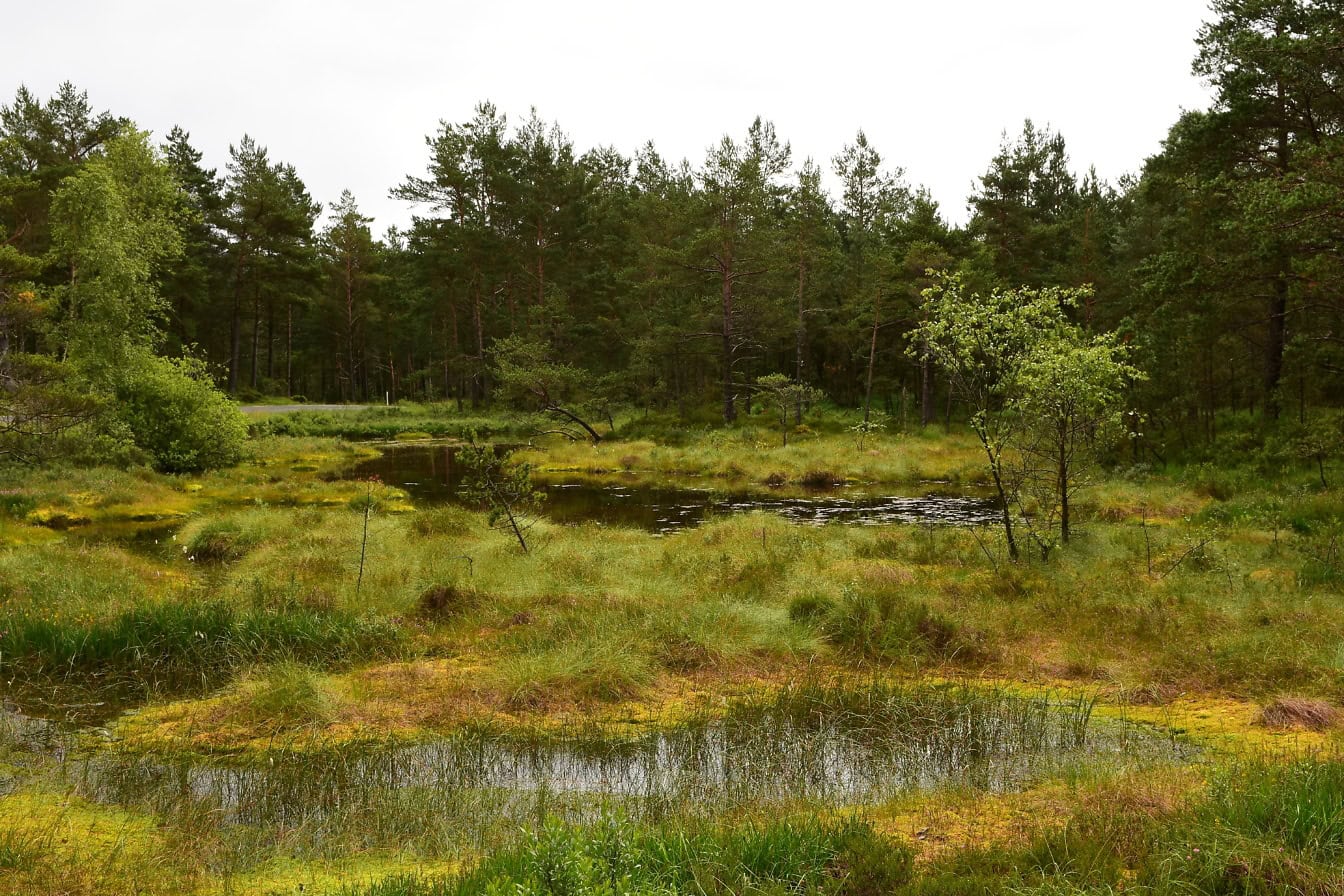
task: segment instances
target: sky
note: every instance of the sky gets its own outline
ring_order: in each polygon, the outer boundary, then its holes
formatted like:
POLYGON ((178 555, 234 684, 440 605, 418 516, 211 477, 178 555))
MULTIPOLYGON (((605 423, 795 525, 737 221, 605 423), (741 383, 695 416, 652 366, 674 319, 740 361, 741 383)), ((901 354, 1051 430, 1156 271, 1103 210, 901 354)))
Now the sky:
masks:
POLYGON ((1209 90, 1190 72, 1199 25, 1208 17, 1207 0, 971 0, 797 3, 684 0, 680 2, 410 2, 406 0, 61 0, 6 8, 0 33, 0 103, 8 103, 21 83, 45 99, 66 79, 88 92, 92 103, 161 136, 180 123, 212 167, 225 168, 229 146, 246 133, 296 169, 317 201, 330 204, 347 188, 381 229, 409 223, 413 208, 387 194, 409 174, 424 174, 428 156, 425 140, 443 121, 462 122, 486 99, 519 123, 531 109, 560 124, 579 150, 607 144, 629 156, 651 139, 664 157, 698 163, 723 134, 741 136, 757 115, 772 121, 799 161, 810 156, 825 167, 861 127, 889 167, 904 169, 907 183, 927 186, 950 221, 964 222, 968 197, 1006 132, 1016 135, 1027 117, 1063 134, 1076 172, 1092 166, 1108 181, 1139 170, 1182 110, 1207 107, 1209 90))

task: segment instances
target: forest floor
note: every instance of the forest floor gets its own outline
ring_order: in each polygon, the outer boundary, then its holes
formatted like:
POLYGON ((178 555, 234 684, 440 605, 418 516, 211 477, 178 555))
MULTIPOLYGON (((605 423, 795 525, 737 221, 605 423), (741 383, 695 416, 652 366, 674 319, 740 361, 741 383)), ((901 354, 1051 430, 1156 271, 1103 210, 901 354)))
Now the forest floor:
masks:
MULTIPOLYGON (((200 476, 166 476, 143 470, 7 470, 0 481, 0 673, 12 712, 0 717, 0 893, 304 893, 627 892, 1334 892, 1344 851, 1344 774, 1338 706, 1344 681, 1344 502, 1309 471, 1208 467, 1114 469, 1079 495, 1076 537, 1047 559, 1008 560, 997 528, 930 525, 798 525, 770 512, 723 514, 663 536, 626 526, 535 520, 526 554, 479 511, 453 503, 419 504, 406 489, 342 472, 390 447, 264 430, 238 468, 200 476), (903 765, 934 755, 952 757, 947 768, 903 765)), ((547 440, 521 451, 541 479, 623 487, 681 477, 744 493, 825 480, 952 496, 984 485, 975 441, 963 433, 885 434, 859 442, 847 432, 794 432, 786 448, 769 427, 661 433, 649 424, 596 445, 547 440)), ((358 423, 406 443, 483 421, 415 412, 353 412, 358 423)), ((281 431, 329 425, 317 414, 287 418, 281 431)), ((514 433, 520 422, 496 418, 488 431, 514 433)))

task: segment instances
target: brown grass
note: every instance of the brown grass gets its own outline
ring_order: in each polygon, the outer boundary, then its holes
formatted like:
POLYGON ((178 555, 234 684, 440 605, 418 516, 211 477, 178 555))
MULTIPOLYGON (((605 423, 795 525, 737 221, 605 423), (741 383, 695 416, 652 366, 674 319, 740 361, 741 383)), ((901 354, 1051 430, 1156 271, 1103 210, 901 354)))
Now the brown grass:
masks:
POLYGON ((1256 720, 1256 724, 1270 729, 1303 729, 1311 731, 1323 731, 1335 726, 1339 718, 1339 710, 1327 701, 1300 697, 1286 696, 1276 698, 1261 709, 1256 720))

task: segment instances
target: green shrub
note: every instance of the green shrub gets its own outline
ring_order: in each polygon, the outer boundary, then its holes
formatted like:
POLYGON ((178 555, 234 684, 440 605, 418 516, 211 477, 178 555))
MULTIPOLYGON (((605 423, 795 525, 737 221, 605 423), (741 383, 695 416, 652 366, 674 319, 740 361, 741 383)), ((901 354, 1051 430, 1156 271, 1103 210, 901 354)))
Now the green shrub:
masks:
POLYGON ((128 372, 117 390, 117 418, 128 427, 135 445, 151 455, 156 468, 164 472, 196 472, 237 463, 247 436, 246 421, 231 401, 214 387, 203 364, 194 360, 150 357, 140 362, 128 372))

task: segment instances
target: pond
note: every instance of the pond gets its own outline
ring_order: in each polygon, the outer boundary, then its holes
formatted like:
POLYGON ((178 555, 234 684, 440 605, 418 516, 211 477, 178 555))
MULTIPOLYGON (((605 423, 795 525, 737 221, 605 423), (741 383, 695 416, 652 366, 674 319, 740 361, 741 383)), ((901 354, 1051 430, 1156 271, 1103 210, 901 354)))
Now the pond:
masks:
MULTIPOLYGON (((774 512, 797 524, 886 525, 894 522, 970 526, 994 523, 997 511, 994 502, 985 498, 935 494, 898 494, 885 488, 853 487, 762 493, 699 487, 670 479, 654 484, 635 481, 635 477, 615 474, 610 482, 597 484, 590 480, 537 478, 538 486, 547 496, 542 513, 561 524, 589 522, 632 527, 662 535, 698 525, 711 516, 756 511, 774 512)), ((344 479, 377 478, 404 489, 419 506, 460 502, 461 469, 454 461, 456 448, 450 445, 389 447, 382 456, 364 461, 344 472, 344 479)))
POLYGON ((387 817, 413 805, 434 807, 482 834, 491 826, 553 812, 578 817, 615 808, 629 816, 688 808, 711 810, 803 802, 835 808, 877 804, 903 794, 947 786, 1003 791, 1020 788, 1073 764, 1108 762, 1135 765, 1186 760, 1192 748, 1153 728, 1093 717, 1089 698, 1020 697, 982 687, 873 684, 847 689, 799 686, 765 698, 733 701, 721 715, 632 736, 584 722, 568 730, 522 735, 484 724, 421 743, 393 742, 334 749, 279 748, 249 762, 119 752, 114 746, 82 752, 54 749, 28 721, 18 726, 10 713, 10 736, 61 760, 68 783, 81 795, 100 802, 147 807, 159 813, 208 813, 229 823, 288 828, 303 824, 359 823, 371 829, 397 825, 387 817))

